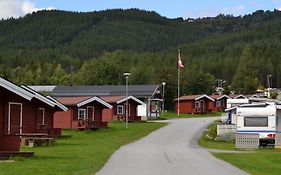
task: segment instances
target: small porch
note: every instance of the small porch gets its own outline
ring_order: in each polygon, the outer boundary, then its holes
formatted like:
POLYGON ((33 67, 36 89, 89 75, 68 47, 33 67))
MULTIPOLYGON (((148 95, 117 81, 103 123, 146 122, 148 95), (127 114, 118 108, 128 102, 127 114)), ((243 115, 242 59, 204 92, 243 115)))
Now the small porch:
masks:
POLYGON ((87 129, 92 129, 107 128, 108 126, 108 122, 94 121, 91 119, 79 119, 78 122, 78 129, 82 130, 87 129))

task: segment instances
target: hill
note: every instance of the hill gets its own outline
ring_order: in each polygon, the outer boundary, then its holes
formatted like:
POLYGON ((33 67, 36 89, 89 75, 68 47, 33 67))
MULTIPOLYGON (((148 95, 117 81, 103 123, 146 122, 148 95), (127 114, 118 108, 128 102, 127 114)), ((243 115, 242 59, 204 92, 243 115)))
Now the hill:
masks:
POLYGON ((266 75, 272 74, 270 81, 274 87, 281 87, 281 60, 280 56, 281 44, 281 11, 257 11, 250 15, 235 17, 228 15, 219 15, 213 18, 191 19, 169 19, 154 12, 135 9, 123 10, 117 9, 97 12, 82 13, 59 11, 40 11, 18 19, 0 20, 0 75, 19 83, 30 84, 124 84, 123 72, 128 71, 132 73, 130 84, 141 84, 158 83, 164 81, 168 82, 167 89, 171 99, 175 96, 176 83, 175 78, 177 74, 176 67, 178 47, 181 49, 185 67, 182 71, 182 94, 201 93, 212 93, 210 87, 216 85, 216 79, 226 80, 225 86, 240 92, 251 93, 256 87, 267 86, 266 75))

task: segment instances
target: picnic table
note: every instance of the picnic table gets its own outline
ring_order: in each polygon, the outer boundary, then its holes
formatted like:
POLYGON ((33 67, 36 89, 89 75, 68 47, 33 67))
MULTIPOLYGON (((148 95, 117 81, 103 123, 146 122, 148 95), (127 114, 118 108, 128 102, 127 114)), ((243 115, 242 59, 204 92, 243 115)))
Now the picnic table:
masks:
POLYGON ((22 133, 21 135, 20 133, 21 139, 21 146, 30 146, 28 147, 40 146, 44 144, 47 146, 51 145, 51 144, 53 140, 54 139, 47 134, 49 133, 22 133))

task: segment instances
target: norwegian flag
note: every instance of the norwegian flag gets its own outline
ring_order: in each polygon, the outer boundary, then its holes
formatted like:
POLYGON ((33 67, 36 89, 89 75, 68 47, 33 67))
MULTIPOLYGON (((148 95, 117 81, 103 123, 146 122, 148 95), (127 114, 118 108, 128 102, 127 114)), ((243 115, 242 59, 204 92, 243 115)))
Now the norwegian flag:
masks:
POLYGON ((178 67, 180 68, 184 68, 184 66, 181 60, 181 57, 180 50, 178 50, 178 67))

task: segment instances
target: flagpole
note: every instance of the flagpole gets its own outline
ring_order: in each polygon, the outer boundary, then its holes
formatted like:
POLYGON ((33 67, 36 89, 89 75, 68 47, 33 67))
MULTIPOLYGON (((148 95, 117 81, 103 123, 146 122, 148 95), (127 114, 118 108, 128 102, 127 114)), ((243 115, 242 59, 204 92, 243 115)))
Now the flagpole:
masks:
MULTIPOLYGON (((178 64, 178 100, 177 113, 178 118, 179 116, 179 111, 180 105, 179 101, 180 91, 180 67, 178 64)), ((178 50, 178 54, 180 57, 180 50, 178 50)))

